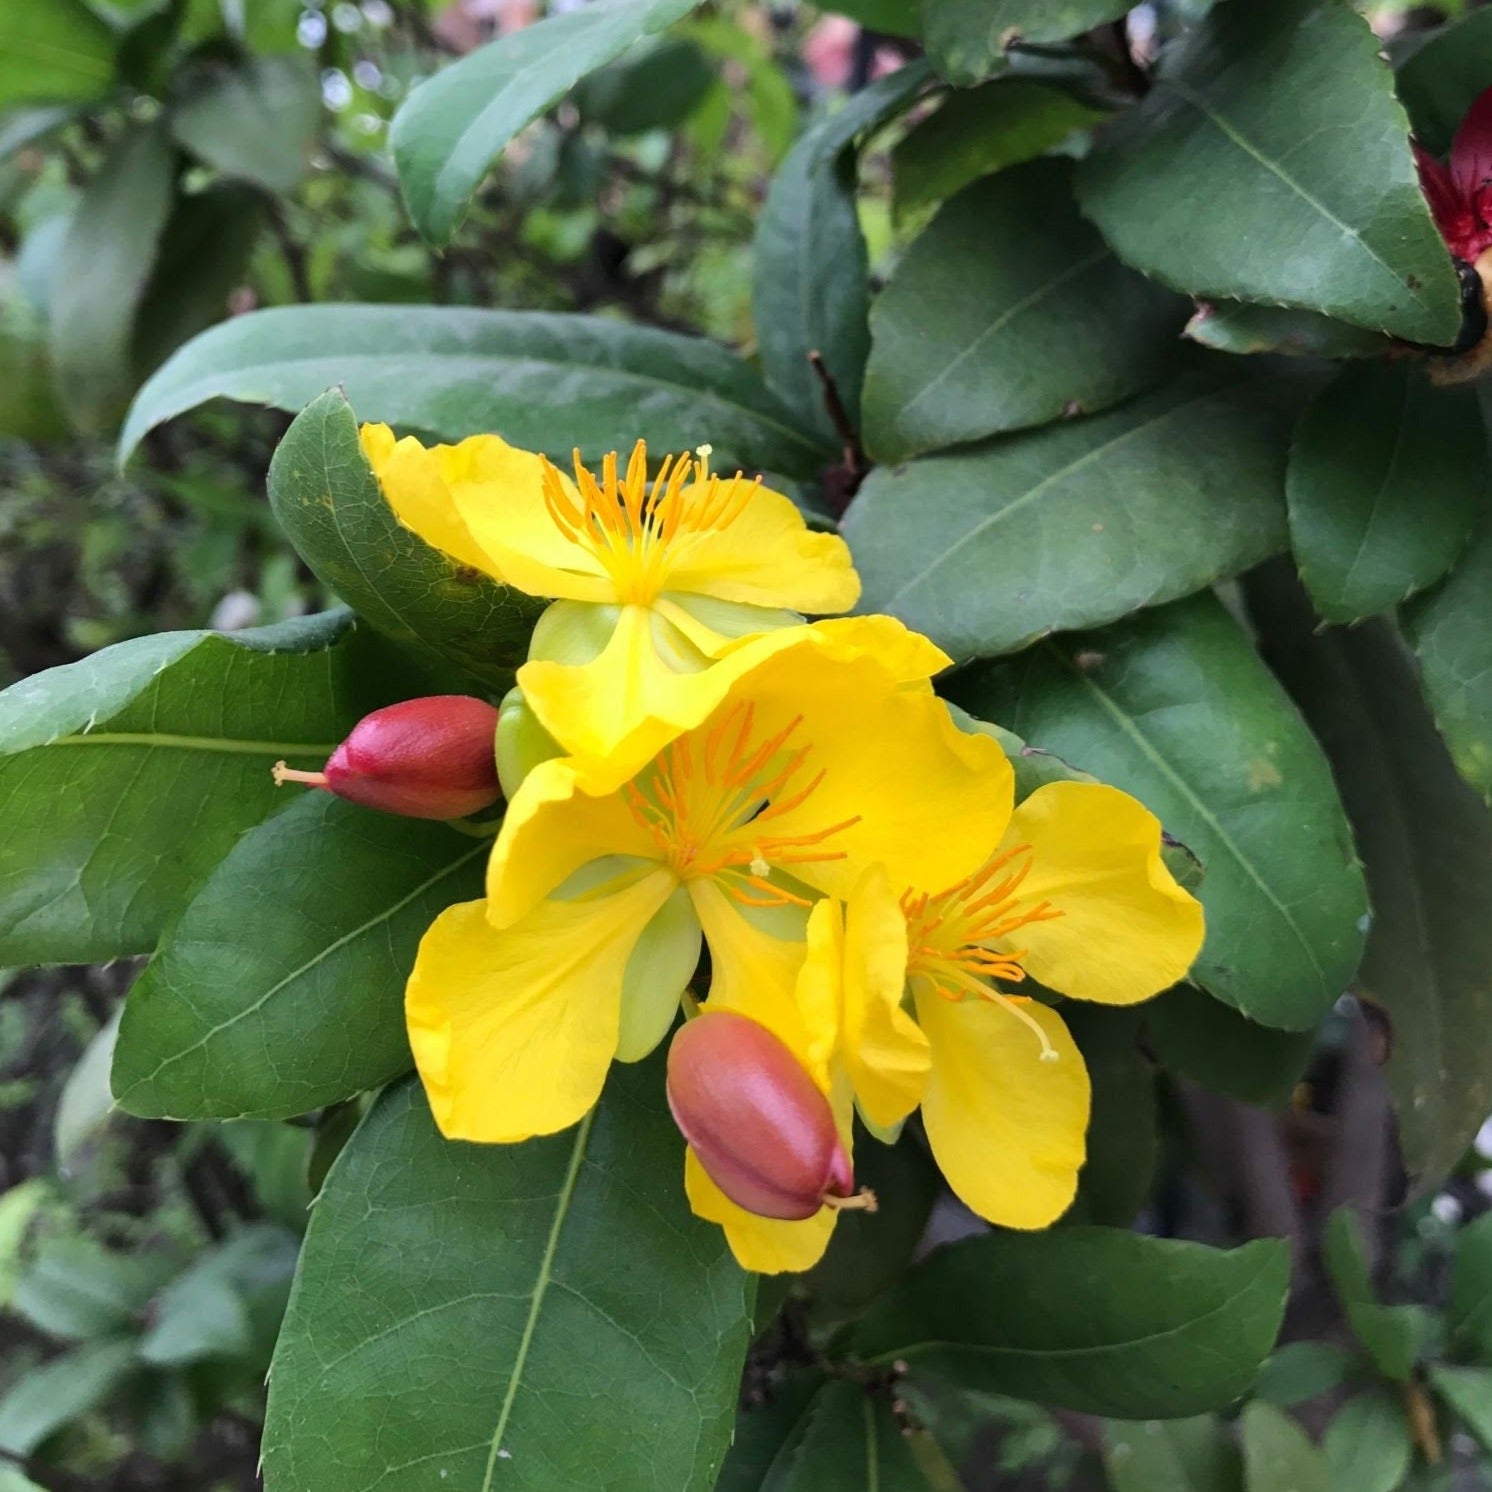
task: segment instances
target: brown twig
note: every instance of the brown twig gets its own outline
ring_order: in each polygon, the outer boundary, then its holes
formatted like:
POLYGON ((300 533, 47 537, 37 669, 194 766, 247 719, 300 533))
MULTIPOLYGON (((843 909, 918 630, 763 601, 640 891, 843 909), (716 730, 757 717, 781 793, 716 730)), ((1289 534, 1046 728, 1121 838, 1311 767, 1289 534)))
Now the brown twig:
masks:
POLYGON ((835 517, 842 517, 870 469, 860 439, 838 389, 837 384, 820 351, 814 348, 807 353, 808 361, 822 387, 826 412, 842 442, 843 454, 841 463, 827 472, 825 482, 829 504, 835 517))

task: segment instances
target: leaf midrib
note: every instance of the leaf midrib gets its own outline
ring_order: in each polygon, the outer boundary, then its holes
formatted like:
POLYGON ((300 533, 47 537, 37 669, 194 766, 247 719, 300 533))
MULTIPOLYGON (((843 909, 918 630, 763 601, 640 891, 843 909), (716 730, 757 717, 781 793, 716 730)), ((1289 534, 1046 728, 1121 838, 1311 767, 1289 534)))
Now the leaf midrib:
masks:
POLYGON ((564 1223, 568 1215, 597 1110, 593 1107, 578 1126, 568 1166, 556 1204, 555 1214, 541 1259, 529 1310, 514 1360, 513 1368, 491 1441, 480 1492, 490 1492, 502 1442, 516 1399, 544 1300, 552 1275, 553 1265, 564 1223))
POLYGON ((146 746, 151 748, 192 750, 220 754, 270 755, 283 757, 313 755, 326 757, 336 750, 336 744, 263 741, 241 738, 224 738, 149 732, 88 732, 57 737, 30 749, 46 749, 57 746, 146 746))

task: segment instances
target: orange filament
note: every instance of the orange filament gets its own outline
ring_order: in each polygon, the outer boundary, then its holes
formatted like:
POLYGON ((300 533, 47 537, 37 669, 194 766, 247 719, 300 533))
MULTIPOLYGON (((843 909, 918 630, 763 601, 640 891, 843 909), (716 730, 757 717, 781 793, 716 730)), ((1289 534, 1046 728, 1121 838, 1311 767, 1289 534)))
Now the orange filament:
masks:
POLYGON ((1027 925, 1060 917, 1063 913, 1045 901, 1021 908, 1018 893, 1032 863, 1031 846, 1021 844, 991 858, 975 874, 937 894, 909 891, 900 898, 909 933, 908 977, 919 979, 942 999, 959 1002, 971 997, 995 1003, 1025 1024, 1040 1041, 1042 1060, 1057 1060, 1058 1055, 1037 1021, 1020 1007, 1030 1003, 1029 998, 1007 994, 995 982, 1019 983, 1027 977, 1022 962, 1026 951, 991 947, 1027 925))
POLYGON ((755 907, 808 906, 808 900, 772 882, 772 870, 843 859, 847 852, 827 846, 831 839, 859 822, 859 815, 801 833, 775 833, 771 827, 789 813, 806 805, 825 778, 822 770, 809 775, 810 744, 791 744, 803 718, 799 715, 769 737, 754 739, 755 705, 741 701, 724 710, 709 724, 672 742, 625 790, 626 802, 636 821, 647 830, 664 859, 681 879, 719 878, 738 903, 755 907))
POLYGON ((650 605, 666 586, 670 572, 701 537, 724 530, 739 517, 761 485, 760 478, 749 480, 739 474, 724 480, 708 472, 708 447, 700 447, 696 458, 666 456, 654 481, 648 481, 645 442, 636 442, 624 475, 619 478, 616 452, 603 459, 600 482, 582 463, 578 449, 573 455, 576 491, 568 491, 557 469, 543 457, 544 504, 557 528, 572 542, 589 552, 611 577, 621 604, 650 605))

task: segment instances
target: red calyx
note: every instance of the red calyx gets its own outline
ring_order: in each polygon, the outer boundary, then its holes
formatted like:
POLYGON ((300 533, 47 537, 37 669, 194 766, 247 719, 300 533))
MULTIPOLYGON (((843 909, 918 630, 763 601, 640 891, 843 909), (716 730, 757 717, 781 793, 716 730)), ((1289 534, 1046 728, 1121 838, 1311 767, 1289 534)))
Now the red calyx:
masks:
POLYGON ((362 719, 332 754, 322 773, 299 772, 279 762, 273 771, 277 785, 292 781, 322 788, 357 804, 408 817, 443 820, 463 817, 488 807, 502 796, 496 769, 494 739, 499 712, 487 702, 469 696, 447 695, 408 700, 377 710, 362 719))
POLYGON ((1492 243, 1492 88, 1481 93, 1464 116, 1453 141, 1448 167, 1415 143, 1413 149, 1421 185, 1439 231, 1453 256, 1472 264, 1492 243))
POLYGON ((675 1121, 709 1176, 727 1197, 745 1210, 767 1218, 798 1221, 813 1216, 822 1205, 873 1207, 870 1193, 856 1195, 851 1161, 840 1139, 829 1102, 784 1042, 760 1023, 731 1011, 705 1011, 680 1028, 669 1049, 666 1092, 675 1121))

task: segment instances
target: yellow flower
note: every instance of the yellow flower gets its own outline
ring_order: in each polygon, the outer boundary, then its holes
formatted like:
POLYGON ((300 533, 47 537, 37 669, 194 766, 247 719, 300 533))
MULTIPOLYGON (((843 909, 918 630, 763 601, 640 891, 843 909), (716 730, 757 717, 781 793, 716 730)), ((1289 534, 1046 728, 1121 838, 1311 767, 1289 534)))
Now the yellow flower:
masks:
POLYGON ((566 1128, 595 1103, 611 1059, 639 1060, 666 1035, 705 938, 712 960, 711 1000, 741 1008, 779 1032, 793 1020, 809 907, 819 894, 847 895, 864 866, 894 862, 912 880, 941 885, 971 872, 1010 814, 1010 768, 996 742, 957 730, 925 681, 884 663, 938 660, 936 649, 908 647, 906 630, 889 618, 863 618, 828 629, 803 627, 748 650, 732 691, 698 726, 677 736, 617 790, 595 791, 577 762, 559 757, 535 766, 512 801, 490 862, 486 901, 449 908, 426 934, 407 988, 406 1011, 413 1051, 438 1122, 447 1136, 505 1142, 566 1128))
POLYGON ((397 517, 430 544, 521 591, 555 600, 537 626, 519 683, 538 720, 570 754, 622 761, 629 776, 672 735, 703 718, 697 692, 698 678, 738 639, 853 607, 861 590, 846 544, 835 535, 811 532, 790 499, 738 474, 724 479, 708 471, 706 447, 696 459, 669 456, 650 482, 645 445, 639 441, 621 473, 615 453, 604 458, 598 480, 575 456, 573 481, 542 456, 513 448, 492 434, 427 449, 411 437, 396 441, 386 426, 368 425, 362 431, 363 448, 397 517))
MULTIPOLYGON (((989 842, 998 846, 973 873, 952 880, 899 878, 899 892, 885 875, 866 874, 850 896, 847 925, 878 929, 837 949, 812 942, 803 976, 839 984, 843 1008, 884 1013, 909 997, 932 1063, 920 1101, 932 1152, 955 1193, 979 1215, 1005 1226, 1036 1229, 1056 1220, 1071 1202, 1084 1158, 1091 1089, 1081 1054, 1056 1010, 1008 991, 1028 976, 1070 997, 1121 1005, 1145 1000, 1184 977, 1202 944, 1203 910, 1174 880, 1161 857, 1161 825, 1142 805, 1116 788, 1060 781, 1030 794, 989 842)), ((878 1018, 862 1024, 853 1086, 867 1120, 884 1126, 910 1110, 905 1037, 878 1018)))

